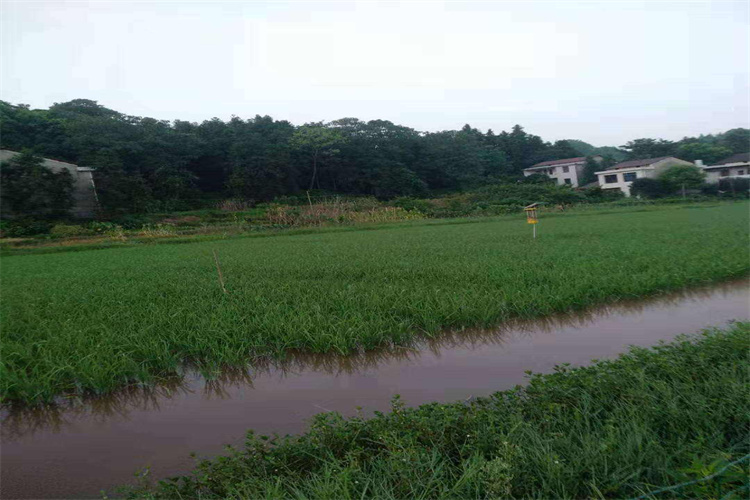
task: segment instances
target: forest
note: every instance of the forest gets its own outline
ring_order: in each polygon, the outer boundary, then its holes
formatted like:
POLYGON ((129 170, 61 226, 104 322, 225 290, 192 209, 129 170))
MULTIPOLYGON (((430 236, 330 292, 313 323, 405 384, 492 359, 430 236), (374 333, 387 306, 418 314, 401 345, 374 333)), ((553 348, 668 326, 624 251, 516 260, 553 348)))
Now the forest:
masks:
POLYGON ((606 166, 622 160, 672 155, 690 161, 701 159, 708 164, 750 148, 750 130, 737 128, 720 134, 689 137, 676 141, 646 138, 635 139, 618 147, 595 147, 581 140, 546 141, 516 125, 509 131, 483 132, 467 124, 459 130, 423 132, 385 120, 362 121, 356 118, 344 118, 328 122, 309 123, 299 126, 267 116, 244 119, 234 115, 228 122, 215 118, 198 123, 179 120, 170 121, 127 115, 105 107, 92 100, 78 99, 41 109, 0 101, 0 135, 3 149, 18 151, 29 150, 38 155, 94 168, 99 200, 104 211, 111 214, 194 209, 220 199, 235 198, 257 203, 310 190, 387 199, 402 196, 419 197, 467 190, 487 185, 519 181, 523 169, 541 161, 602 154, 606 166))

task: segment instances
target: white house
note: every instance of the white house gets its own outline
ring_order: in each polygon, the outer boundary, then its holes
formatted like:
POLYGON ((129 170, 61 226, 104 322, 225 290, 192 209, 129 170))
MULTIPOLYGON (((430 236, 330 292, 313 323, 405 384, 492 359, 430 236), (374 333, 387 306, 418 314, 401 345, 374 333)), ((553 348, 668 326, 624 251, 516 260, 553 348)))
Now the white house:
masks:
MULTIPOLYGON (((80 217, 89 217, 93 216, 98 204, 96 189, 93 177, 93 169, 88 167, 81 167, 70 163, 44 158, 43 165, 54 172, 59 172, 66 169, 70 174, 73 180, 74 190, 73 192, 74 204, 72 211, 73 215, 80 217)), ((9 160, 20 153, 9 150, 0 150, 0 162, 5 162, 9 160)))
MULTIPOLYGON (((523 170, 525 177, 535 174, 539 174, 546 175, 556 181, 558 185, 562 185, 566 184, 576 188, 580 185, 579 181, 583 176, 586 161, 586 157, 571 158, 541 162, 534 165, 523 170)), ((602 156, 594 156, 593 159, 598 162, 602 161, 602 156)))
POLYGON ((706 182, 713 183, 718 183, 720 179, 729 178, 750 178, 750 153, 739 153, 724 159, 711 166, 704 166, 700 160, 696 160, 696 165, 702 167, 706 174, 706 182))
POLYGON ((675 165, 693 165, 693 163, 673 157, 661 157, 655 158, 627 161, 619 163, 604 171, 596 172, 599 182, 599 186, 603 189, 620 189, 626 196, 630 196, 630 186, 632 182, 639 178, 655 178, 664 170, 675 165))

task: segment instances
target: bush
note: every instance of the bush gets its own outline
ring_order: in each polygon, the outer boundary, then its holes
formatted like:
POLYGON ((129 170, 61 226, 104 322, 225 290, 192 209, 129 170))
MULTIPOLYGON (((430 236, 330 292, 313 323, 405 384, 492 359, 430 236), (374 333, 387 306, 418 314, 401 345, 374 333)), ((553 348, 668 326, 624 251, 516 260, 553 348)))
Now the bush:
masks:
POLYGON ((0 221, 0 235, 3 237, 14 237, 12 238, 27 237, 48 234, 52 226, 51 222, 30 218, 21 218, 17 219, 7 220, 0 221))
POLYGON ((718 185, 718 190, 721 194, 742 197, 747 197, 750 189, 750 179, 744 178, 728 178, 724 179, 720 179, 718 185))
POLYGON ((159 237, 172 236, 177 234, 176 228, 173 224, 161 223, 155 224, 144 224, 138 234, 142 236, 155 237, 159 237))
POLYGON ((600 187, 592 187, 582 191, 587 200, 595 202, 606 201, 613 201, 622 199, 625 195, 620 189, 603 189, 600 187))
POLYGON ((2 209, 4 213, 20 215, 28 215, 32 214, 41 217, 65 217, 74 203, 73 197, 74 183, 72 175, 65 169, 55 172, 45 166, 43 158, 34 154, 29 150, 25 150, 0 166, 0 199, 2 203, 2 209))
POLYGON ((526 176, 521 179, 521 183, 532 184, 553 184, 555 181, 547 175, 541 174, 531 174, 533 175, 526 176))
POLYGON ((638 196, 646 198, 659 198, 667 196, 673 193, 674 190, 671 184, 659 178, 639 178, 632 182, 630 188, 632 196, 638 196))
POLYGON ((118 217, 111 220, 112 224, 120 226, 125 229, 136 229, 141 228, 144 224, 148 224, 151 220, 149 217, 142 215, 123 215, 125 216, 118 217))
POLYGON ((91 231, 79 225, 57 224, 51 228, 50 234, 55 237, 61 237, 59 238, 80 236, 82 235, 89 234, 91 231))

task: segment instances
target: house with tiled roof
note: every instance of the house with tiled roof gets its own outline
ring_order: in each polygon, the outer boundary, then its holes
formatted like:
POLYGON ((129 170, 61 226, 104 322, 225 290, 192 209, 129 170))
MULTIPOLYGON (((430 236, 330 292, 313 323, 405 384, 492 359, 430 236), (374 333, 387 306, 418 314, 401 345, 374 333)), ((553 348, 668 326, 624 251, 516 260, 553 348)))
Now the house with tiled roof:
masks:
MULTIPOLYGON (((555 180, 558 185, 569 185, 573 187, 579 187, 579 179, 582 179, 586 161, 586 157, 571 158, 556 160, 545 161, 536 164, 523 170, 524 176, 528 177, 529 175, 540 174, 545 175, 555 180)), ((602 160, 602 156, 593 156, 594 160, 598 162, 602 160)))
POLYGON ((703 168, 706 173, 706 182, 717 183, 722 179, 729 178, 750 178, 750 153, 739 153, 724 159, 711 166, 703 166, 701 161, 695 161, 703 168))
POLYGON ((639 178, 655 178, 664 170, 672 166, 679 165, 694 165, 693 163, 670 156, 626 161, 617 164, 603 171, 596 172, 599 184, 602 189, 618 189, 623 192, 626 196, 630 196, 630 186, 632 182, 639 178))

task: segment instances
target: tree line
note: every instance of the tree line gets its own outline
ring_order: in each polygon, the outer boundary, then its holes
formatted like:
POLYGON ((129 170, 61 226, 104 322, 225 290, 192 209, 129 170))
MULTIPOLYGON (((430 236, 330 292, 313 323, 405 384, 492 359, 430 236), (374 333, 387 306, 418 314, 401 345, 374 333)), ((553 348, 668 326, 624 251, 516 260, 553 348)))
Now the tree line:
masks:
POLYGON ((384 120, 363 121, 353 117, 298 126, 266 116, 244 119, 234 116, 227 122, 216 118, 198 123, 180 120, 170 121, 127 115, 105 107, 92 100, 78 99, 41 109, 0 101, 0 136, 2 148, 20 151, 29 148, 39 155, 95 168, 100 204, 109 213, 196 208, 207 200, 234 197, 261 202, 307 190, 323 190, 337 193, 391 198, 401 196, 417 197, 472 188, 517 179, 525 168, 541 161, 600 154, 611 164, 619 160, 671 155, 690 160, 700 158, 709 163, 729 154, 750 150, 750 129, 734 129, 722 134, 687 138, 675 142, 658 139, 636 139, 620 147, 597 148, 577 139, 548 142, 516 125, 509 132, 482 132, 468 125, 457 131, 422 132, 384 120))

